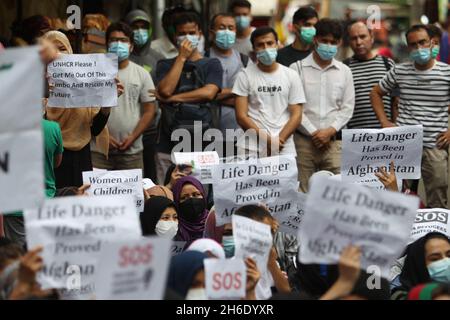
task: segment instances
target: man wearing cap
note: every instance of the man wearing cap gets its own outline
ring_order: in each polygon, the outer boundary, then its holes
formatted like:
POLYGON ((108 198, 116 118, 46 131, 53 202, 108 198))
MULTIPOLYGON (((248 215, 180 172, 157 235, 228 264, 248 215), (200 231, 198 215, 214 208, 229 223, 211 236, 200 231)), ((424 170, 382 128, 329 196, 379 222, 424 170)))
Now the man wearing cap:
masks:
MULTIPOLYGON (((133 30, 134 42, 134 49, 130 56, 130 60, 146 69, 151 75, 152 79, 155 79, 156 75, 156 66, 159 60, 164 59, 164 56, 151 48, 151 35, 152 31, 151 24, 151 20, 147 13, 142 10, 133 10, 127 15, 126 20, 133 30)), ((144 177, 149 178, 156 182, 155 147, 157 142, 158 132, 158 125, 161 115, 161 110, 158 108, 153 122, 143 134, 143 141, 144 149, 143 153, 144 163, 144 177)))

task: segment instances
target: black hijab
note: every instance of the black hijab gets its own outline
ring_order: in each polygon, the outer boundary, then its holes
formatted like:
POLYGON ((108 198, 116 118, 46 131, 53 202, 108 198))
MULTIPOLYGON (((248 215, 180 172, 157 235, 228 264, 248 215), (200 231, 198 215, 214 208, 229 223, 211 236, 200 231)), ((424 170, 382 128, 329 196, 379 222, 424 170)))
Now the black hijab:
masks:
POLYGON ((155 229, 157 224, 166 208, 171 207, 175 208, 174 202, 167 198, 159 196, 154 196, 156 197, 152 197, 145 202, 144 211, 140 213, 140 220, 143 236, 154 235, 156 234, 155 229))
POLYGON ((431 232, 419 239, 409 245, 408 246, 405 251, 406 256, 400 277, 401 287, 395 290, 409 291, 415 286, 424 283, 432 282, 431 281, 426 264, 425 253, 425 246, 428 241, 432 239, 443 239, 450 243, 449 238, 443 234, 438 232, 431 232))

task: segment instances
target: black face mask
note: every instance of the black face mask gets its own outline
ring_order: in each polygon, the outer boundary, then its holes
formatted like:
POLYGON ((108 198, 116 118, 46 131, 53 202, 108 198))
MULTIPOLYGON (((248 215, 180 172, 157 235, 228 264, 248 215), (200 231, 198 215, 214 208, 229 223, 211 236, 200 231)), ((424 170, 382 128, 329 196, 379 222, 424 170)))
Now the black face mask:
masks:
POLYGON ((195 222, 205 209, 206 207, 205 200, 201 198, 191 198, 179 204, 180 215, 186 220, 190 222, 195 222))

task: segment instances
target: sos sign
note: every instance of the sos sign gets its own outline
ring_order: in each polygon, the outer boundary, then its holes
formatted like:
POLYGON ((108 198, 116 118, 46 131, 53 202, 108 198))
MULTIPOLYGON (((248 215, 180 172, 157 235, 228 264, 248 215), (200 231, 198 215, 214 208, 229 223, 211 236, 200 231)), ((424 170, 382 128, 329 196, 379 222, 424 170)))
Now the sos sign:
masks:
POLYGON ((211 258, 204 260, 205 272, 205 276, 206 294, 209 299, 237 299, 244 298, 246 293, 246 267, 243 259, 219 259, 211 258))
POLYGON ((144 246, 135 245, 137 246, 124 246, 120 249, 119 254, 119 265, 121 268, 125 268, 129 266, 145 265, 151 263, 153 257, 152 252, 153 254, 153 247, 152 243, 144 246))

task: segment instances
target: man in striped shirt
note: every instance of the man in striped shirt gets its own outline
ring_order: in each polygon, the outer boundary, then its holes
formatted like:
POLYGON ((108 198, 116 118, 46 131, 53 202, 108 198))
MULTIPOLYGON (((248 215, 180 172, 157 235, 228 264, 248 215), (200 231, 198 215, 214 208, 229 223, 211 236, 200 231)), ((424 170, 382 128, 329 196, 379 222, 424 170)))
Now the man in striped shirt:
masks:
MULTIPOLYGON (((391 59, 375 54, 372 50, 374 40, 372 32, 364 22, 356 22, 348 26, 348 37, 350 41, 350 45, 355 55, 348 59, 344 60, 344 64, 348 65, 352 71, 355 90, 355 107, 353 115, 347 126, 350 129, 358 129, 369 128, 380 129, 381 125, 372 107, 370 99, 370 93, 373 87, 385 76, 388 71, 394 67, 394 63, 391 59)), ((391 95, 388 94, 383 97, 384 110, 388 119, 394 119, 392 116, 392 111, 391 95)))
POLYGON ((396 66, 391 70, 387 74, 371 92, 372 105, 383 128, 397 126, 422 124, 424 129, 424 148, 422 158, 422 177, 424 181, 428 208, 447 208, 448 170, 448 148, 450 141, 450 131, 448 127, 448 108, 450 104, 450 66, 434 59, 431 52, 434 45, 429 31, 425 25, 415 25, 406 33, 406 37, 411 61, 396 66), (389 120, 384 109, 383 96, 392 91, 396 87, 398 87, 400 96, 398 114, 395 124, 389 120))

